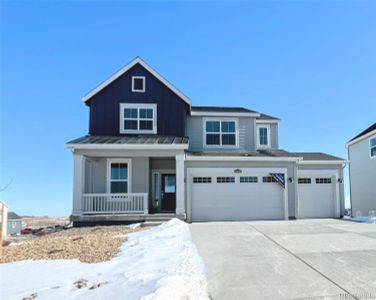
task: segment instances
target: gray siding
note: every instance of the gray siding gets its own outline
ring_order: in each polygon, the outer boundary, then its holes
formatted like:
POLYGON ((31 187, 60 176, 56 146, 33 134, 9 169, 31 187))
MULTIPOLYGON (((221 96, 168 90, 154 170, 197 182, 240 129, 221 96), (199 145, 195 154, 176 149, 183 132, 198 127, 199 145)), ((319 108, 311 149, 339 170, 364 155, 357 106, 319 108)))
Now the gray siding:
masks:
MULTIPOLYGON (((278 144, 278 123, 257 123, 257 125, 267 125, 270 127, 270 131, 271 147, 272 148, 278 149, 279 145, 278 144)), ((257 146, 257 143, 256 144, 257 146)))
MULTIPOLYGON (((350 178, 350 187, 352 211, 353 215, 369 215, 371 211, 376 211, 376 180, 375 182, 376 174, 376 158, 370 158, 369 138, 366 138, 348 147, 348 151, 350 164, 349 168, 350 178)), ((373 135, 374 138, 376 135, 373 135)))
MULTIPOLYGON (((255 151, 254 128, 254 118, 249 117, 231 118, 228 119, 237 119, 238 123, 239 135, 238 148, 228 148, 230 147, 222 148, 221 147, 215 148, 211 147, 206 149, 204 146, 204 126, 203 122, 206 117, 192 116, 187 117, 186 134, 189 138, 189 151, 194 151, 198 152, 207 150, 208 151, 255 151)), ((217 119, 226 119, 220 117, 217 119)))
POLYGON ((18 234, 21 232, 22 226, 22 220, 9 220, 8 218, 7 223, 7 235, 11 235, 18 234))
MULTIPOLYGON (((223 167, 238 168, 287 168, 287 176, 292 178, 296 178, 296 174, 297 170, 295 162, 263 162, 231 161, 186 161, 185 166, 185 178, 187 175, 187 168, 195 168, 217 167, 219 168, 223 167)), ((287 178, 288 196, 288 211, 290 219, 295 217, 295 209, 296 197, 297 193, 295 181, 291 182, 287 178)), ((185 195, 186 199, 187 199, 187 194, 185 195)))
MULTIPOLYGON (((95 158, 86 160, 86 166, 85 171, 87 172, 85 178, 85 193, 107 193, 107 158, 95 158)), ((131 188, 133 193, 147 193, 149 190, 149 157, 137 157, 135 158, 131 158, 131 188)))

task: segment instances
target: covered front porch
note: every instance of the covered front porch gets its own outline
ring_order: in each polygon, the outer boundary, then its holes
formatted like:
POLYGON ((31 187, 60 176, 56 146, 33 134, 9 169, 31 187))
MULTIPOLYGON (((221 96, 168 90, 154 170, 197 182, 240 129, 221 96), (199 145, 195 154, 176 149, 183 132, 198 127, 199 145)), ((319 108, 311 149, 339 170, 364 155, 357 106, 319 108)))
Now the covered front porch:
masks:
POLYGON ((151 220, 152 221, 164 220, 175 217, 186 219, 184 197, 184 163, 185 155, 183 145, 146 145, 141 145, 117 145, 104 149, 99 145, 73 148, 74 168, 73 199, 73 207, 71 219, 75 224, 89 224, 130 222, 151 220))

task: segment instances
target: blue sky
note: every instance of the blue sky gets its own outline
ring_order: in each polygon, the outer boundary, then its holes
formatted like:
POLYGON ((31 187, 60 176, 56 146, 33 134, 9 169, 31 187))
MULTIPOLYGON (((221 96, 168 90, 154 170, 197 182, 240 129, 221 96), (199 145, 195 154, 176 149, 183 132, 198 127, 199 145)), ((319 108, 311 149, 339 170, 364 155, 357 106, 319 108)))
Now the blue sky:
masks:
MULTIPOLYGON (((376 121, 376 2, 355 3, 335 1, 327 2, 202 2, 185 3, 179 2, 48 2, 37 2, 1 2, 1 170, 0 185, 4 186, 12 180, 11 184, 0 196, 15 211, 21 214, 48 215, 69 215, 71 208, 72 182, 72 158, 64 143, 69 140, 86 134, 88 129, 88 109, 80 100, 84 94, 136 56, 140 56, 192 99, 193 105, 221 105, 242 106, 280 117, 280 147, 290 151, 320 151, 346 158, 345 142, 376 121)), ((348 185, 346 181, 346 193, 348 198, 348 185)))

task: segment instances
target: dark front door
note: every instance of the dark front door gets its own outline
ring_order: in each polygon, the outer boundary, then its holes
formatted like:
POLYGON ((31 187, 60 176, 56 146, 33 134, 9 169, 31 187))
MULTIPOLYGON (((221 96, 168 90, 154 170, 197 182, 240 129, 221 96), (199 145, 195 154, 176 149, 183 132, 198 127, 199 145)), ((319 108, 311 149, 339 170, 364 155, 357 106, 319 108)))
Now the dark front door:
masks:
POLYGON ((162 174, 161 186, 161 210, 167 212, 175 212, 176 208, 176 191, 175 174, 162 174))

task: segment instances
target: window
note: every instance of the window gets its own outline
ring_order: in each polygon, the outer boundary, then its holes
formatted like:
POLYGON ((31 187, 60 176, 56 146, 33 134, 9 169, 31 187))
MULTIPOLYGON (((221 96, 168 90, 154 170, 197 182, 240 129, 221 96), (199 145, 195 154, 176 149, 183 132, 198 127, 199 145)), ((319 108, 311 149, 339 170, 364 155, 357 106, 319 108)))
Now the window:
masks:
POLYGON ((237 143, 236 138, 236 120, 205 120, 205 146, 236 146, 237 143))
POLYGON ((129 175, 130 165, 130 160, 108 160, 108 193, 130 193, 129 175))
POLYGON ((257 141, 258 147, 270 147, 270 126, 268 125, 258 125, 257 128, 257 141))
POLYGON ((235 181, 235 177, 217 177, 217 183, 234 183, 235 181))
POLYGON ((132 92, 145 92, 145 77, 143 76, 132 76, 132 92))
POLYGON ((376 137, 374 137, 370 139, 370 154, 371 158, 372 158, 376 157, 376 137))
POLYGON ((240 183, 256 183, 258 182, 258 178, 255 176, 241 176, 240 179, 240 183))
POLYGON ((315 180, 316 184, 331 184, 332 182, 331 178, 316 178, 315 180))
POLYGON ((277 182, 275 178, 271 176, 263 176, 262 179, 263 179, 263 183, 272 183, 277 182))
POLYGON ((311 184, 311 178, 298 178, 298 184, 311 184))
POLYGON ((156 118, 156 104, 139 104, 121 103, 120 106, 120 133, 153 133, 157 133, 156 118))
POLYGON ((211 177, 193 177, 193 183, 211 183, 211 177))

